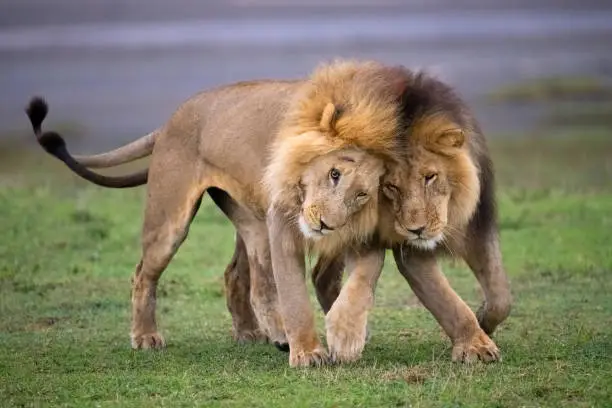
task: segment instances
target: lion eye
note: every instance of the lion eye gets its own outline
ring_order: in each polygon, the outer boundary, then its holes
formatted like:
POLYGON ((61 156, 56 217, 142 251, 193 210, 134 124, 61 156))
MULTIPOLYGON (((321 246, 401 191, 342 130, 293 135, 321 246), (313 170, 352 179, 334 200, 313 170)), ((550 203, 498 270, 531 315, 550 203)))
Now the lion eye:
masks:
POLYGON ((388 183, 384 185, 385 190, 389 193, 392 194, 396 194, 398 191, 398 187, 392 184, 388 183))
POLYGON ((337 182, 340 177, 341 174, 339 170, 335 168, 332 168, 330 171, 329 175, 332 180, 336 182, 337 182))
POLYGON ((437 174, 433 173, 432 173, 424 176, 425 184, 428 185, 432 183, 437 177, 437 174))
POLYGON ((367 196, 367 193, 365 192, 360 192, 357 194, 357 198, 363 198, 367 196))

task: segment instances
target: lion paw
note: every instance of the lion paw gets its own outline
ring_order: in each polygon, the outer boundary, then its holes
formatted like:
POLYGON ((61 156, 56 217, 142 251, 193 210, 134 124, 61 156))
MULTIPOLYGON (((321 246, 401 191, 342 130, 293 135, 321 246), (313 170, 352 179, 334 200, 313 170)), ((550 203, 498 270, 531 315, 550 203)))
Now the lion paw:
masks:
POLYGON ((316 366, 318 367, 327 364, 329 361, 329 356, 326 350, 322 347, 318 347, 313 350, 309 351, 301 350, 303 351, 294 352, 292 347, 290 350, 289 362, 291 367, 303 367, 316 366))
POLYGON ((452 355, 453 362, 472 363, 479 360, 485 362, 501 361, 501 354, 499 349, 493 341, 481 330, 470 339, 470 340, 458 342, 453 346, 452 355))
POLYGON ((360 358, 368 337, 367 320, 365 312, 361 317, 353 320, 335 318, 330 314, 326 315, 327 342, 330 352, 331 360, 335 363, 343 363, 354 362, 360 358))
POLYGON ((268 342, 268 337, 262 331, 258 330, 244 330, 240 331, 236 331, 233 333, 233 337, 236 342, 240 344, 254 343, 263 342, 268 342))
POLYGON ((156 332, 139 335, 132 334, 131 339, 131 344, 133 349, 159 349, 164 348, 166 344, 162 335, 156 332))

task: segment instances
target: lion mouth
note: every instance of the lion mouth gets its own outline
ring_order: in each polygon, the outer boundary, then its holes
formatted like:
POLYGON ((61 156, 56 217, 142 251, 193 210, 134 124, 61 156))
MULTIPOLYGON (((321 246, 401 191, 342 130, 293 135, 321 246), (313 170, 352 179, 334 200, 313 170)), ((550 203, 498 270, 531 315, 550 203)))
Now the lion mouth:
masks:
POLYGON ((403 237, 407 244, 420 249, 429 251, 435 249, 439 243, 443 240, 443 233, 439 233, 434 235, 422 228, 417 231, 413 231, 396 221, 395 227, 398 234, 403 237))
POLYGON ((317 240, 333 232, 332 230, 320 229, 315 229, 310 226, 306 221, 303 216, 300 215, 298 225, 299 223, 299 228, 301 232, 306 238, 310 239, 317 240))

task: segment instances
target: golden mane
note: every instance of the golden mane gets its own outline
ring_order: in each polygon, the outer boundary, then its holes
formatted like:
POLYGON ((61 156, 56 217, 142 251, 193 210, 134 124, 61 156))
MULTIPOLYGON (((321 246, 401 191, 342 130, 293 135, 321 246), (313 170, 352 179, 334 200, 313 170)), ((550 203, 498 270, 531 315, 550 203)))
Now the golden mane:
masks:
POLYGON ((377 155, 395 157, 397 136, 400 125, 398 103, 406 78, 402 69, 388 67, 376 62, 335 61, 331 63, 320 65, 305 83, 291 104, 271 150, 271 157, 264 176, 264 185, 273 203, 292 208, 297 203, 295 188, 305 167, 315 158, 341 148, 357 147, 377 155))

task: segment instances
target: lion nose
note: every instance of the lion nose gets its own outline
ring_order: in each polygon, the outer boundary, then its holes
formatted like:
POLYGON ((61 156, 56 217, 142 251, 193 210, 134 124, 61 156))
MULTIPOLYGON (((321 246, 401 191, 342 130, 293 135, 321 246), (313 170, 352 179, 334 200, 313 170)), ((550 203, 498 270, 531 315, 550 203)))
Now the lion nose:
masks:
POLYGON ((413 229, 408 229, 408 231, 418 236, 420 236, 423 232, 425 230, 425 226, 421 226, 421 227, 413 229))
POLYGON ((323 230, 331 230, 335 229, 330 227, 322 220, 324 219, 320 219, 320 229, 323 230))

